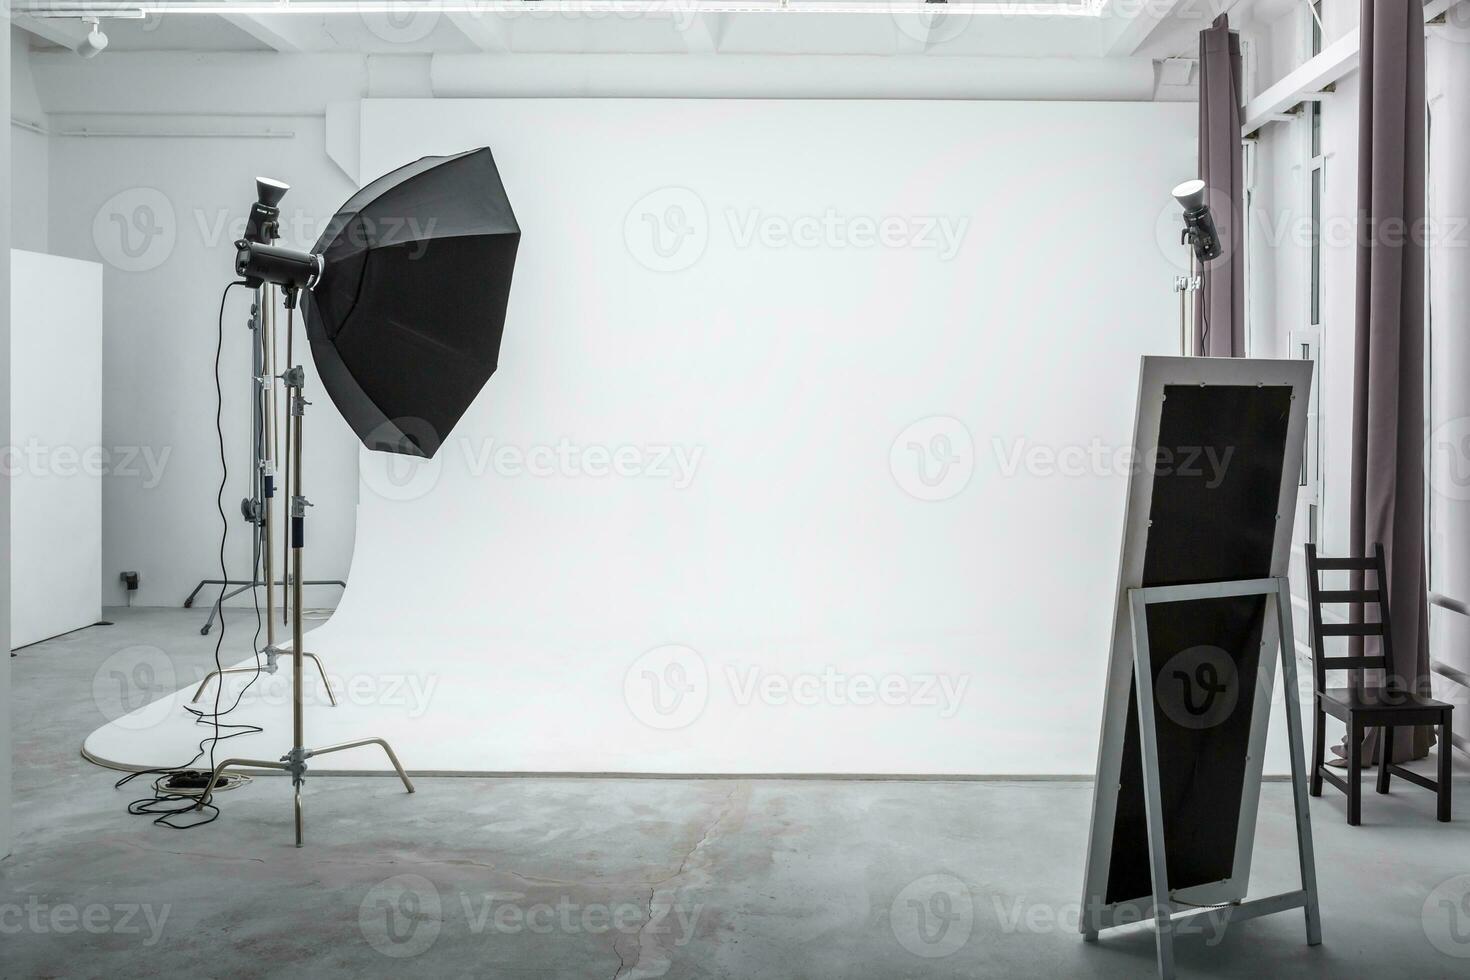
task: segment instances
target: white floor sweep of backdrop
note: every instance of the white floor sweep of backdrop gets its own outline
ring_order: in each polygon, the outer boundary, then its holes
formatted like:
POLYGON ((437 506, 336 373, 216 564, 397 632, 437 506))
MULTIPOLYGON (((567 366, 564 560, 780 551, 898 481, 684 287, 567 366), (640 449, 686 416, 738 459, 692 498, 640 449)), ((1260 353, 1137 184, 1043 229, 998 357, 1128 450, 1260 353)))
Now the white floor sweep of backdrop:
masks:
MULTIPOLYGON (((308 745, 383 734, 413 771, 982 774, 1091 772, 1095 759, 1139 355, 1172 352, 1177 334, 1170 186, 1194 173, 1193 106, 1157 104, 519 100, 364 102, 361 172, 369 178, 421 155, 490 145, 523 230, 499 371, 433 462, 363 454, 357 541, 347 593, 330 622, 308 638, 327 665, 342 704, 332 709, 312 684, 308 745)), ((132 766, 175 763, 200 737, 179 705, 183 695, 116 720, 87 739, 91 756, 132 766)), ((290 746, 286 671, 248 695, 233 720, 264 725, 266 733, 233 740, 221 753, 274 758, 290 746)), ((334 755, 332 766, 381 770, 380 752, 334 755)))

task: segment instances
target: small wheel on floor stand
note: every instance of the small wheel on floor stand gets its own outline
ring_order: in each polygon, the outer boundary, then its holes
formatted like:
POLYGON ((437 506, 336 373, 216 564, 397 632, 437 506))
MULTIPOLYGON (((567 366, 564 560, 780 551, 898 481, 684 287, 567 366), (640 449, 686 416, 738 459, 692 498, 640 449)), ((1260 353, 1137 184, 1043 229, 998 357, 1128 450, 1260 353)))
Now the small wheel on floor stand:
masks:
POLYGON ((200 628, 200 634, 205 636, 209 635, 210 631, 210 625, 206 624, 206 625, 200 628))

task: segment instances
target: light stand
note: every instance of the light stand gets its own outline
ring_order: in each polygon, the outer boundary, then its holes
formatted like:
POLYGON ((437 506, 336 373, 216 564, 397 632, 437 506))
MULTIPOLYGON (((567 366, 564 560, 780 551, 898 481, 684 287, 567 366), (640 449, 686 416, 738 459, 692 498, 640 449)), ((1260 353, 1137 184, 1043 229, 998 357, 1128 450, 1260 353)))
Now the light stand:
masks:
MULTIPOLYGON (((252 471, 255 475, 252 496, 242 501, 242 512, 251 526, 253 537, 252 581, 217 599, 201 634, 207 635, 225 599, 257 587, 264 586, 266 601, 266 664, 231 667, 212 671, 203 678, 192 699, 195 704, 202 699, 211 681, 225 674, 250 673, 276 674, 279 656, 295 656, 295 648, 276 645, 275 587, 290 582, 277 582, 275 575, 273 537, 276 472, 276 420, 278 416, 275 381, 276 356, 275 285, 264 282, 257 290, 251 318, 253 374, 252 471), (259 573, 263 564, 263 578, 259 573)), ((316 665, 331 704, 337 703, 323 666, 315 654, 304 652, 316 665)), ((345 583, 304 582, 309 585, 345 583)), ((214 584, 229 584, 216 580, 214 584)))
MULTIPOLYGON (((408 793, 414 793, 414 787, 389 743, 380 737, 372 737, 309 750, 305 745, 304 724, 303 657, 292 657, 292 689, 293 746, 279 761, 237 758, 227 759, 216 766, 195 808, 202 809, 225 771, 232 768, 259 768, 279 770, 291 774, 294 793, 295 845, 303 846, 302 788, 307 770, 307 760, 317 756, 370 745, 381 745, 408 793)), ((280 376, 287 391, 291 473, 289 525, 290 547, 290 595, 293 651, 303 650, 302 560, 304 547, 305 508, 311 505, 302 492, 302 422, 308 402, 304 398, 304 368, 295 364, 280 376)), ((286 290, 287 328, 289 334, 297 290, 289 285, 286 290)))
POLYGON ((1174 290, 1179 294, 1180 312, 1180 354, 1186 356, 1193 354, 1192 345, 1194 318, 1194 307, 1193 296, 1202 286, 1202 278, 1198 273, 1197 260, 1195 248, 1186 229, 1181 236, 1181 243, 1187 247, 1189 274, 1174 277, 1174 290))
POLYGON ((197 806, 206 805, 224 772, 239 767, 283 771, 293 778, 297 847, 303 842, 302 788, 310 758, 374 744, 382 748, 408 793, 415 790, 388 741, 375 737, 314 749, 307 748, 304 729, 303 544, 307 501, 302 491, 304 369, 294 358, 292 321, 298 298, 305 294, 306 334, 322 386, 367 449, 431 458, 496 370, 520 231, 488 147, 451 155, 425 157, 370 182, 344 203, 309 253, 277 246, 251 230, 273 221, 285 184, 261 182, 245 235, 236 244, 235 271, 248 289, 272 283, 283 291, 287 313, 287 370, 282 376, 289 406, 284 461, 288 468, 289 504, 290 603, 293 611, 293 728, 291 749, 276 761, 230 758, 214 768, 197 806), (405 433, 398 423, 411 418, 426 423, 420 432, 405 433), (348 350, 337 344, 345 331, 348 350))
MULTIPOLYGON (((199 633, 208 635, 221 612, 223 601, 264 586, 267 600, 268 648, 274 648, 274 588, 290 584, 275 579, 272 543, 276 421, 278 413, 274 385, 276 362, 275 286, 267 281, 257 286, 249 324, 252 334, 252 403, 255 415, 252 427, 252 471, 256 476, 252 498, 242 502, 242 510, 254 534, 251 580, 202 579, 182 604, 190 609, 197 594, 207 586, 216 585, 223 587, 199 633), (259 568, 262 560, 265 566, 262 580, 259 568)), ((288 186, 262 177, 257 183, 259 201, 252 207, 245 234, 246 240, 269 245, 278 238, 278 203, 288 186)), ((267 672, 274 673, 276 656, 290 651, 268 649, 267 672)), ((303 583, 309 586, 335 586, 346 589, 342 580, 319 580, 303 583)), ((194 699, 197 703, 209 681, 221 672, 208 674, 194 699)), ((255 667, 227 669, 223 673, 253 672, 255 667)))
POLYGON ((1206 199, 1207 185, 1203 180, 1195 179, 1178 184, 1171 193, 1183 210, 1184 228, 1181 233, 1181 243, 1188 248, 1188 275, 1175 277, 1174 290, 1180 294, 1180 354, 1186 356, 1204 352, 1192 350, 1194 334, 1195 308, 1193 297, 1204 285, 1203 274, 1204 264, 1222 254, 1223 249, 1206 199))

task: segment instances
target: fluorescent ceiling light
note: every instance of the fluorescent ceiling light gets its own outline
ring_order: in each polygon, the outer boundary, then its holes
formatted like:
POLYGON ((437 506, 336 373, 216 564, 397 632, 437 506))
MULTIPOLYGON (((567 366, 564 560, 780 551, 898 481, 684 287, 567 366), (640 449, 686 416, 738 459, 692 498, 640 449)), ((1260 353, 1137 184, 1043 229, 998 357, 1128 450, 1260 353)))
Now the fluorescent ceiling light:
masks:
POLYGON ((144 14, 258 15, 402 14, 420 10, 473 15, 536 12, 600 12, 614 14, 785 13, 854 14, 919 14, 945 16, 1013 16, 1100 17, 1105 0, 1056 0, 1052 2, 1014 2, 1007 0, 926 3, 921 0, 682 0, 197 0, 144 0, 132 3, 42 0, 13 0, 12 11, 40 18, 120 17, 144 14))

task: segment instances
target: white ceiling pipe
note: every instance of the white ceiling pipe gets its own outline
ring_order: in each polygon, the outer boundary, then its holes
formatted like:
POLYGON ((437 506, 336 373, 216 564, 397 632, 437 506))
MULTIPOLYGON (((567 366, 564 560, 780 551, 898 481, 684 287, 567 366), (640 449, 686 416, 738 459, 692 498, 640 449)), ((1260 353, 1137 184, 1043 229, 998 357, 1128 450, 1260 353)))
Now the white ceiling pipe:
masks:
POLYGON ((51 113, 121 114, 151 113, 196 114, 202 117, 239 114, 266 115, 320 114, 328 102, 362 97, 368 87, 368 60, 357 54, 330 54, 286 58, 271 52, 112 51, 105 57, 85 64, 69 52, 33 52, 30 65, 44 109, 51 113))
POLYGON ((417 10, 481 15, 498 12, 540 11, 579 12, 747 13, 786 15, 801 14, 868 14, 888 16, 902 11, 946 16, 1065 17, 1099 18, 1099 6, 1080 0, 1007 0, 1003 2, 959 2, 938 8, 924 0, 217 0, 194 0, 184 3, 167 0, 13 0, 14 10, 38 17, 136 17, 144 14, 177 15, 299 15, 306 16, 357 15, 367 13, 405 14, 417 10))
POLYGON ((902 58, 883 56, 835 56, 721 55, 717 57, 654 55, 548 54, 493 58, 472 54, 438 54, 431 56, 431 85, 434 96, 457 98, 495 97, 726 98, 1043 100, 1148 101, 1154 96, 1154 64, 1148 59, 993 58, 902 58))

